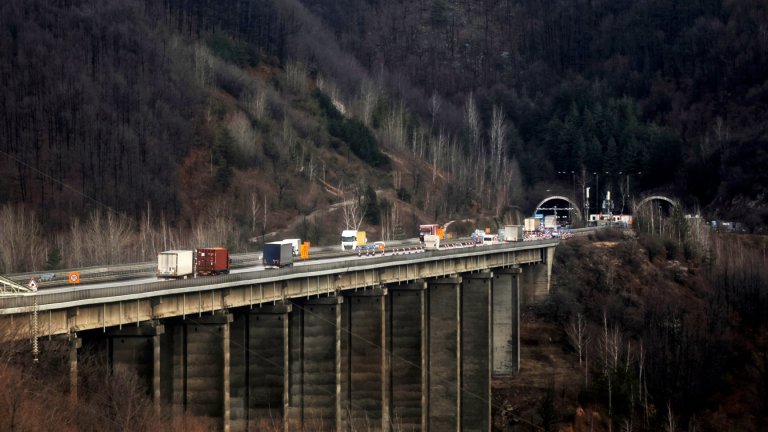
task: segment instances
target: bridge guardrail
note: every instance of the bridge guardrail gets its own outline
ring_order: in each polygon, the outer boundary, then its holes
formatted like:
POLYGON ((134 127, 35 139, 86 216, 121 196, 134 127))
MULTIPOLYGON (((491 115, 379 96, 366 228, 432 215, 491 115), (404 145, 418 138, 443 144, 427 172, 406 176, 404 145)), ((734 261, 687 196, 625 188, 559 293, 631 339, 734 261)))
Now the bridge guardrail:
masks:
MULTIPOLYGON (((71 271, 78 271, 82 279, 91 282, 102 282, 133 279, 155 274, 157 262, 148 262, 116 265, 112 266, 98 266, 75 269, 52 270, 41 272, 28 272, 9 275, 7 277, 17 283, 24 285, 33 277, 37 278, 39 288, 45 288, 68 285, 67 274, 71 271)), ((241 268, 260 264, 259 253, 245 253, 232 256, 232 268, 241 268)))

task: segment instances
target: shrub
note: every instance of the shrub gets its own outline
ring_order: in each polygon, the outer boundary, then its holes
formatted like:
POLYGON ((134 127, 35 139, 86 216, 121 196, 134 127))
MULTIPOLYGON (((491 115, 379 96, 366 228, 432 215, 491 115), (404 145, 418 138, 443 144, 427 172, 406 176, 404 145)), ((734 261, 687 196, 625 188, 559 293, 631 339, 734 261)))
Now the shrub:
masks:
POLYGON ((328 130, 331 135, 347 143, 354 154, 362 160, 372 166, 377 167, 381 167, 387 164, 388 160, 386 156, 380 151, 378 144, 370 129, 358 119, 346 119, 342 115, 336 108, 329 97, 319 90, 315 90, 312 94, 327 117, 328 130))
POLYGON ((662 242, 658 237, 652 236, 642 237, 641 242, 642 246, 645 248, 648 255, 649 261, 653 261, 657 256, 666 257, 666 251, 662 242))

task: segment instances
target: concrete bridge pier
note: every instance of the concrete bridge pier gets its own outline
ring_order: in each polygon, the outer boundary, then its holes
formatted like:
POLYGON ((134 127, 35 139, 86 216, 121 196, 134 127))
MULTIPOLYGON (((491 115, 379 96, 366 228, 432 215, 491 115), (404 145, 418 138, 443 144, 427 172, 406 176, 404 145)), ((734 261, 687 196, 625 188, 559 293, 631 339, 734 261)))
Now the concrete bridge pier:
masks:
POLYGON ((393 430, 427 431, 428 399, 427 330, 426 284, 422 279, 405 284, 389 284, 387 299, 389 312, 387 325, 388 329, 390 404, 389 411, 393 430))
POLYGON ((461 397, 461 332, 462 320, 461 295, 462 277, 452 276, 428 281, 428 378, 428 430, 439 431, 460 431, 462 414, 461 397))
POLYGON ((493 324, 492 339, 493 376, 508 376, 519 372, 520 360, 520 277, 522 270, 518 266, 506 269, 495 269, 493 273, 493 305, 492 320, 493 324))
POLYGON ((188 316, 183 320, 166 323, 166 332, 161 337, 161 384, 165 395, 164 400, 170 403, 174 412, 220 420, 224 431, 230 431, 230 326, 233 319, 232 314, 224 313, 214 315, 188 316))
POLYGON ((383 287, 346 292, 341 306, 342 316, 341 343, 341 360, 342 430, 351 431, 376 431, 389 430, 389 366, 389 361, 386 348, 387 332, 387 314, 386 301, 387 289, 383 287))
POLYGON ((540 263, 525 266, 524 270, 521 277, 521 301, 523 305, 543 301, 549 294, 551 286, 551 280, 552 268, 554 257, 555 247, 540 249, 542 255, 540 263))
POLYGON ((78 399, 78 349, 82 347, 82 339, 78 338, 76 334, 71 334, 69 341, 69 350, 68 354, 69 360, 70 394, 71 400, 76 402, 78 399))
POLYGON ((289 353, 290 373, 287 429, 293 431, 309 430, 340 431, 341 427, 341 324, 343 298, 333 296, 292 301, 292 309, 289 315, 289 353))
POLYGON ((47 372, 54 376, 68 377, 60 383, 63 386, 62 391, 68 391, 72 401, 76 402, 78 397, 79 373, 80 366, 78 359, 78 353, 83 344, 83 340, 75 333, 58 335, 47 338, 42 338, 39 340, 40 346, 40 365, 44 365, 47 372))
POLYGON ((478 431, 491 432, 491 400, 492 342, 492 307, 491 300, 493 271, 486 270, 480 272, 462 274, 461 299, 461 333, 460 337, 461 383, 460 405, 461 409, 460 431, 478 431))
POLYGON ((123 373, 134 374, 145 389, 152 396, 156 413, 160 413, 161 403, 161 336, 165 333, 164 325, 154 325, 133 326, 126 326, 121 329, 113 328, 107 332, 107 353, 109 360, 109 364, 113 372, 119 374, 123 373))
POLYGON ((230 346, 231 356, 231 419, 233 431, 281 430, 285 428, 285 411, 288 395, 288 316, 293 306, 280 303, 257 306, 240 314, 235 315, 232 325, 230 346))

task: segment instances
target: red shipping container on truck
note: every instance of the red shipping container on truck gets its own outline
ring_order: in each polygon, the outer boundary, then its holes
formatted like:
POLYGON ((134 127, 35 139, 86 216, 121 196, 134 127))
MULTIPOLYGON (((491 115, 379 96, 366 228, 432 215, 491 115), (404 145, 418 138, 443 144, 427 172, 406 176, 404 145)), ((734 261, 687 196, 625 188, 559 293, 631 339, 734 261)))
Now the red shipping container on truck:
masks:
POLYGON ((197 249, 196 256, 196 273, 201 276, 208 275, 225 274, 229 273, 230 264, 228 250, 222 247, 216 247, 212 248, 203 248, 197 249))

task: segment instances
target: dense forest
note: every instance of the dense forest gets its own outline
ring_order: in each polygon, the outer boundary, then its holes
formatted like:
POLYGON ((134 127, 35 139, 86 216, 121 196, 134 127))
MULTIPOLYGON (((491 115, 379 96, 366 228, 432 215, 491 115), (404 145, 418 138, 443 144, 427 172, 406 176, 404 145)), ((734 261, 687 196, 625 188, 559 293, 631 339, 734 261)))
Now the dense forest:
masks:
MULTIPOLYGON (((391 73, 403 76, 426 93, 434 92, 460 107, 470 91, 475 93, 483 122, 489 124, 494 104, 502 106, 514 128, 507 145, 507 155, 518 155, 528 185, 549 179, 558 171, 627 173, 641 171, 641 188, 668 187, 703 208, 717 199, 718 205, 725 205, 736 196, 763 202, 765 178, 749 168, 753 159, 765 163, 764 143, 766 106, 765 69, 768 52, 767 5, 756 1, 552 1, 458 1, 442 0, 403 2, 306 0, 305 4, 328 22, 345 48, 350 50, 371 70, 383 64, 391 73)), ((414 101, 412 109, 426 116, 427 104, 414 101)))
POLYGON ((222 244, 245 251, 253 238, 283 231, 320 243, 333 242, 340 227, 334 210, 351 203, 365 213, 355 218, 381 239, 410 234, 416 223, 482 216, 503 220, 516 211, 529 211, 547 189, 569 194, 581 201, 585 187, 622 195, 622 201, 653 190, 678 195, 688 207, 709 217, 742 220, 752 230, 762 230, 768 221, 765 196, 765 116, 768 45, 765 4, 753 1, 553 1, 482 1, 421 0, 416 2, 259 0, 69 1, 10 0, 0 5, 0 153, 0 201, 4 220, 25 220, 23 226, 4 226, 4 244, 13 250, 22 242, 27 252, 2 260, 4 270, 91 264, 107 254, 115 261, 149 259, 159 248, 222 244), (94 252, 102 239, 79 233, 110 231, 112 238, 126 237, 122 254, 94 252))

